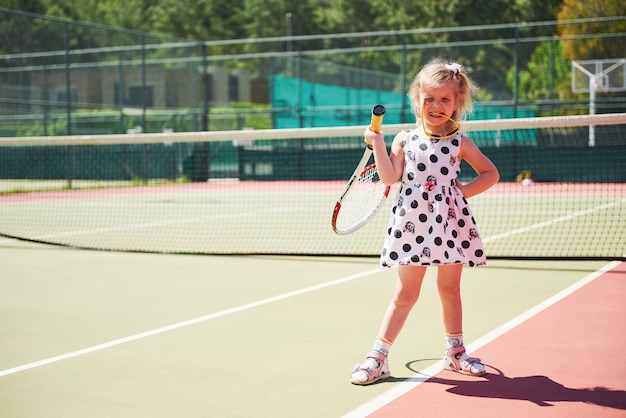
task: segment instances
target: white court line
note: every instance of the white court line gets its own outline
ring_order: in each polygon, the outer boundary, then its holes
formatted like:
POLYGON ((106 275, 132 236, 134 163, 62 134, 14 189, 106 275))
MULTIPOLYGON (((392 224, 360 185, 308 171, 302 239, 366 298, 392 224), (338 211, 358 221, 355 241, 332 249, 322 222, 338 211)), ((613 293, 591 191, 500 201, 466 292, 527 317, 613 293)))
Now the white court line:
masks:
MULTIPOLYGON (((147 228, 156 228, 164 226, 204 221, 212 219, 224 219, 236 217, 241 215, 235 214, 226 214, 215 216, 207 216, 152 222, 140 224, 123 225, 64 232, 37 236, 33 238, 39 240, 71 236, 86 235, 107 232, 114 232, 147 228)), ((508 237, 548 226, 611 208, 626 203, 626 198, 619 201, 609 203, 548 220, 499 234, 484 238, 483 241, 485 243, 508 237)), ((281 208, 262 211, 266 214, 272 213, 289 212, 300 209, 286 208, 281 208)), ((0 244, 14 241, 14 239, 5 239, 0 239, 0 244)))
POLYGON ((0 371, 0 377, 16 373, 98 351, 115 346, 185 327, 254 308, 297 296, 344 283, 358 279, 380 272, 382 270, 377 268, 338 279, 275 296, 203 316, 162 327, 140 333, 83 349, 37 361, 0 371))
POLYGON ((620 201, 609 203, 573 213, 535 224, 509 231, 485 238, 483 242, 488 242, 509 237, 514 235, 549 226, 555 224, 593 213, 626 203, 626 198, 620 201))
MULTIPOLYGON (((288 298, 363 277, 380 271, 379 269, 375 269, 344 278, 266 299, 186 321, 159 328, 80 350, 5 370, 0 372, 0 377, 78 356, 154 335, 213 319, 288 298)), ((537 224, 511 231, 491 237, 487 237, 482 241, 486 242, 503 238, 530 230, 543 227, 614 206, 626 202, 626 199, 610 204, 603 205, 537 224)), ((162 223, 158 222, 134 226, 141 227, 154 226, 162 223)), ((121 227, 113 227, 106 230, 114 230, 121 227)), ((73 233, 90 233, 77 231, 73 233)), ((170 222, 185 222, 184 220, 170 222)), ((467 345, 469 349, 473 345, 467 345)))
MULTIPOLYGON (((210 215, 191 218, 174 219, 157 221, 138 224, 122 225, 87 229, 55 233, 36 236, 32 239, 41 240, 55 238, 113 232, 128 231, 136 229, 157 228, 173 225, 184 224, 199 222, 210 220, 237 218, 244 215, 240 213, 231 213, 219 215, 210 215)), ((278 208, 258 211, 257 214, 262 215, 299 211, 299 208, 278 208)), ((16 239, 2 239, 0 243, 13 241, 16 239)))
MULTIPOLYGON (((549 307, 561 300, 608 271, 616 267, 620 262, 616 261, 608 264, 577 282, 516 317, 490 332, 484 335, 467 346, 468 352, 472 352, 492 341, 549 307)), ((407 393, 443 370, 443 362, 440 361, 436 363, 395 386, 391 389, 343 416, 343 418, 360 418, 369 415, 407 393)))

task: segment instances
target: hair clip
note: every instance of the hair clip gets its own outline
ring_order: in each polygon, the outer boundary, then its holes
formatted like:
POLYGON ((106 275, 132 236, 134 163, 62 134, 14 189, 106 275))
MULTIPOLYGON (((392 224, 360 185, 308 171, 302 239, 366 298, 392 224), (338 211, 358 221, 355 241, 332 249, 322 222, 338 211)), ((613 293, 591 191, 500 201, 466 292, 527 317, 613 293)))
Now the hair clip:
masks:
POLYGON ((462 66, 460 64, 456 63, 452 63, 450 64, 445 64, 445 67, 449 70, 455 73, 455 75, 458 75, 461 71, 462 66))

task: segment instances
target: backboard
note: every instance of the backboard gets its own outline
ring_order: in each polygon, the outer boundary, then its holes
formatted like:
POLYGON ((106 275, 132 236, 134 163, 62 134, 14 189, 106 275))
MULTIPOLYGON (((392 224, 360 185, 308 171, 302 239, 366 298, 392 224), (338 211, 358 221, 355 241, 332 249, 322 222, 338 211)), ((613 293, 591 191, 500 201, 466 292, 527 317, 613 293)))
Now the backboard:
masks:
MULTIPOLYGON (((619 92, 626 91, 626 58, 618 59, 593 60, 575 61, 572 62, 572 91, 576 93, 589 92, 589 115, 595 114, 595 101, 597 92, 619 92)), ((595 126, 589 125, 589 147, 595 146, 595 126)))
POLYGON ((619 59, 585 60, 572 62, 572 91, 575 93, 589 93, 592 89, 592 82, 596 92, 619 92, 626 91, 626 58, 619 59))

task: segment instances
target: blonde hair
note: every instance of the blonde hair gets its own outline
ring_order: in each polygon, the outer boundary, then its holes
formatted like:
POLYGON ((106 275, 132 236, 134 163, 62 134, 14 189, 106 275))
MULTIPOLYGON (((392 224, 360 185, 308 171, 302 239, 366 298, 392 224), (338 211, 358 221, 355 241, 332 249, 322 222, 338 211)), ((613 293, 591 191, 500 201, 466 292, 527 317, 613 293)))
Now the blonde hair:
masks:
POLYGON ((421 93, 426 89, 452 83, 456 83, 457 88, 456 97, 456 108, 451 117, 455 120, 459 120, 465 115, 471 112, 472 108, 472 97, 477 87, 472 81, 461 69, 460 64, 448 64, 442 59, 436 58, 427 63, 418 73, 415 77, 410 87, 408 95, 411 101, 412 109, 418 121, 422 119, 422 110, 421 93))

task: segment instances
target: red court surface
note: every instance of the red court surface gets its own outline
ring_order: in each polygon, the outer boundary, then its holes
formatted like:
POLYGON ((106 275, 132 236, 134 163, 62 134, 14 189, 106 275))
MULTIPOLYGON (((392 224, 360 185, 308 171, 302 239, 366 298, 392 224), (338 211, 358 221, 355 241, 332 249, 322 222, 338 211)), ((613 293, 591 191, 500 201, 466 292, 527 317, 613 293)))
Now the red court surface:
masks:
POLYGON ((499 417, 521 417, 525 418, 546 417, 626 417, 626 303, 626 263, 613 263, 610 269, 534 315, 469 354, 482 358, 488 373, 485 377, 468 377, 449 371, 434 370, 435 375, 419 384, 420 375, 416 375, 412 388, 389 402, 381 396, 379 410, 375 399, 369 412, 362 408, 360 413, 373 417, 499 417))

